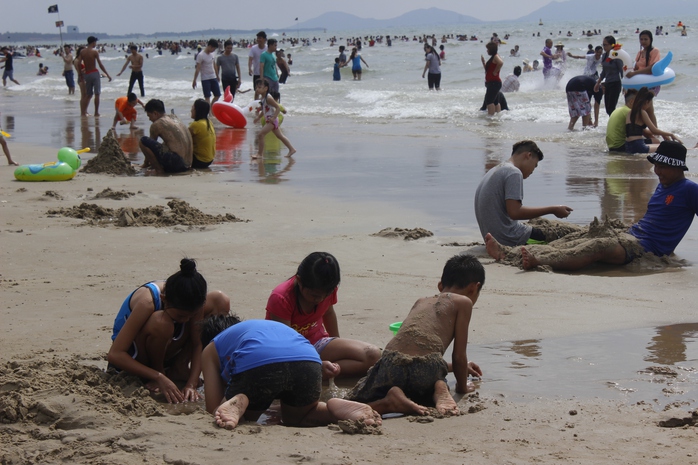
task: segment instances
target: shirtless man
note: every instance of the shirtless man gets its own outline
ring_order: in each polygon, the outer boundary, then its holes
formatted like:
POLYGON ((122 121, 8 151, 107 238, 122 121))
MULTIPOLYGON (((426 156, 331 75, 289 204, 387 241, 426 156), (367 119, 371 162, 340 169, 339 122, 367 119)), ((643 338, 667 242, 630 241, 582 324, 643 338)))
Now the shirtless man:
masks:
POLYGON ((82 96, 80 104, 81 108, 81 116, 88 116, 87 111, 91 98, 94 94, 94 116, 99 118, 99 106, 101 90, 101 85, 99 69, 105 74, 111 83, 112 78, 106 70, 99 57, 99 53, 96 49, 97 38, 93 36, 89 36, 87 40, 87 47, 83 49, 77 57, 75 62, 75 66, 79 73, 79 80, 85 83, 85 94, 82 96), (84 64, 84 71, 80 66, 84 64))
POLYGON ((66 44, 61 54, 64 61, 64 69, 63 74, 69 91, 69 95, 73 95, 75 92, 75 88, 74 73, 73 62, 74 58, 72 54, 70 45, 66 44))
POLYGON ((126 57, 126 61, 117 76, 120 76, 126 68, 128 66, 132 69, 127 94, 132 92, 135 82, 138 82, 141 97, 145 97, 143 75, 142 69, 143 63, 143 56, 138 53, 138 48, 135 44, 130 46, 131 55, 126 57))
POLYGON ((484 268, 474 256, 462 254, 454 256, 446 263, 438 288, 440 293, 436 296, 419 299, 413 306, 397 334, 386 346, 380 359, 357 384, 347 398, 354 401, 366 403, 379 414, 396 413, 426 415, 429 409, 423 404, 433 404, 441 414, 460 415, 457 404, 451 395, 445 379, 448 372, 453 370, 456 380, 456 392, 463 393, 474 391, 474 385, 467 380, 469 375, 481 377, 483 373, 477 364, 468 361, 466 352, 469 327, 473 309, 485 280, 484 268), (452 361, 449 365, 443 358, 443 354, 452 341, 454 343, 452 361))
POLYGON ((150 137, 144 135, 139 142, 139 146, 145 158, 142 168, 146 169, 152 167, 158 174, 184 172, 190 169, 193 155, 193 142, 188 128, 174 115, 166 115, 163 101, 152 99, 145 104, 145 111, 152 124, 150 128, 150 137), (163 143, 157 142, 158 136, 162 139, 163 143))

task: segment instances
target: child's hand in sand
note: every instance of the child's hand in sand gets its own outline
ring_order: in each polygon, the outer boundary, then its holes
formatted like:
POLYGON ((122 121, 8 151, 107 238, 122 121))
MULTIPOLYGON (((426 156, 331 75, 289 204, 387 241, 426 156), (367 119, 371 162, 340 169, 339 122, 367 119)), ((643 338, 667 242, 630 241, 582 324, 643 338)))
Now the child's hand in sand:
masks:
POLYGON ((187 402, 195 402, 202 398, 201 397, 197 390, 193 387, 186 385, 185 385, 182 391, 182 393, 184 397, 184 401, 187 402))
POLYGON ((145 387, 153 393, 160 393, 164 395, 168 403, 179 403, 184 401, 184 396, 174 383, 162 373, 159 373, 157 378, 147 383, 145 387))
POLYGON ((468 366, 468 375, 479 378, 483 377, 482 376, 482 371, 478 364, 474 362, 470 361, 467 366, 468 366))
POLYGON ((322 361, 322 378, 327 379, 337 377, 340 373, 341 370, 338 364, 327 361, 322 361))
POLYGON ((457 393, 466 394, 472 392, 476 390, 474 383, 470 381, 467 381, 465 389, 461 389, 463 388, 458 384, 456 384, 456 391, 457 393))

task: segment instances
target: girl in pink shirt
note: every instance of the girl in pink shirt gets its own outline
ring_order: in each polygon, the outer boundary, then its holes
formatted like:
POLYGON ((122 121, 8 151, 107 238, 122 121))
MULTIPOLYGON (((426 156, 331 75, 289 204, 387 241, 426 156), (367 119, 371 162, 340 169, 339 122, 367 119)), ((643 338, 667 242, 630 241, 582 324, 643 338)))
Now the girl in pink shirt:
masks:
POLYGON ((381 353, 378 347, 364 342, 340 337, 334 306, 337 302, 337 291, 340 280, 340 269, 335 257, 325 252, 313 252, 305 258, 299 266, 296 275, 276 287, 269 297, 266 309, 266 319, 282 322, 296 330, 313 344, 323 361, 331 361, 334 365, 326 370, 327 365, 323 363, 323 377, 328 378, 340 375, 348 377, 364 376, 380 357, 381 353))

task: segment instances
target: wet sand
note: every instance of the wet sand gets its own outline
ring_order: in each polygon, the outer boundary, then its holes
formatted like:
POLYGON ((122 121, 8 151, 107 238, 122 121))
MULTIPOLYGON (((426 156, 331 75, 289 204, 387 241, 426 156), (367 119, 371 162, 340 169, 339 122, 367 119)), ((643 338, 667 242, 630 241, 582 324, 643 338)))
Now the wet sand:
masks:
MULTIPOLYGON (((326 250, 337 256, 343 271, 337 310, 341 335, 385 346, 391 335, 387 325, 403 319, 417 298, 434 294, 444 262, 453 254, 472 247, 446 246, 454 242, 468 243, 480 241, 476 226, 452 217, 451 229, 419 205, 412 207, 380 197, 336 197, 298 186, 299 182, 236 182, 232 173, 200 172, 178 177, 122 177, 80 173, 71 181, 56 183, 22 183, 12 180, 12 167, 1 166, 0 175, 3 310, 0 331, 0 412, 19 411, 19 418, 0 425, 3 459, 8 463, 44 463, 65 460, 77 463, 217 463, 229 460, 231 451, 252 463, 296 463, 301 460, 328 463, 411 462, 437 456, 445 463, 620 462, 695 463, 696 427, 659 428, 658 421, 687 416, 696 403, 677 403, 665 411, 660 405, 621 398, 599 399, 593 389, 537 392, 513 392, 501 379, 517 380, 516 369, 496 366, 505 341, 568 340, 575 348, 599 334, 618 331, 607 363, 625 363, 610 357, 613 350, 623 350, 623 331, 696 321, 692 303, 698 281, 693 267, 655 273, 577 274, 527 272, 483 258, 488 278, 472 317, 470 358, 480 363, 485 375, 476 397, 462 398, 459 405, 466 415, 420 424, 403 417, 384 421, 383 435, 355 437, 330 428, 303 429, 243 424, 234 432, 218 429, 205 411, 182 409, 173 414, 129 385, 115 388, 89 367, 104 368, 114 315, 126 295, 141 283, 170 275, 183 255, 195 258, 210 287, 229 294, 233 309, 244 318, 261 318, 270 289, 293 274, 300 260, 312 250, 326 250), (83 220, 47 214, 50 209, 70 208, 88 201, 112 209, 164 207, 175 197, 208 215, 232 215, 245 221, 196 226, 128 227, 87 225, 83 220), (434 229, 440 233, 413 241, 372 235, 387 227, 434 229), (93 197, 106 189, 136 193, 122 199, 93 197)), ((57 149, 11 142, 13 157, 24 164, 53 160, 57 149)), ((307 144, 291 169, 328 156, 321 144, 307 144)), ((377 154, 395 147, 373 134, 364 136, 377 154)), ((239 169, 258 174, 244 146, 239 169)), ((297 140, 311 140, 313 134, 296 129, 297 140)), ((667 361, 646 361, 644 367, 670 365, 667 361)), ((547 357, 554 368, 564 362, 547 357)), ((686 340, 692 351, 696 340, 686 340)), ((540 185, 551 179, 542 175, 540 185)), ((470 209, 469 199, 461 208, 470 209)))

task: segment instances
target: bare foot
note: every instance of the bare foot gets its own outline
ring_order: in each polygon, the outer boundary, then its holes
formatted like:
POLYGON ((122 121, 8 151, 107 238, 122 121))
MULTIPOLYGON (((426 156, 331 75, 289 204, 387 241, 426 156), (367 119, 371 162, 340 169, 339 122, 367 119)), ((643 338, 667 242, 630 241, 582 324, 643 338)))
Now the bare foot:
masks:
POLYGON ((485 242, 486 250, 491 257, 498 261, 503 259, 506 255, 502 247, 490 233, 487 233, 485 237, 485 242))
POLYGON ((244 394, 239 394, 220 405, 216 410, 214 414, 216 423, 219 427, 223 427, 227 429, 234 429, 238 424, 245 412, 249 404, 249 398, 244 394))
POLYGON ((370 404, 378 412, 382 414, 393 413, 399 413, 411 415, 427 415, 428 411, 427 407, 418 404, 409 399, 399 387, 393 386, 389 391, 385 398, 370 404))
POLYGON ((286 156, 286 157, 290 157, 297 152, 296 151, 295 149, 291 149, 287 155, 286 156))
POLYGON ((434 398, 437 411, 443 415, 459 415, 460 411, 456 403, 450 393, 447 384, 443 381, 437 381, 435 385, 434 398))
POLYGON ((18 166, 20 165, 16 162, 12 160, 8 160, 8 165, 11 165, 18 166))
POLYGON ((260 155, 253 155, 252 154, 251 159, 255 159, 263 157, 260 155))
POLYGON ((368 405, 343 399, 335 398, 327 400, 327 407, 330 413, 338 420, 362 420, 367 425, 372 425, 379 426, 383 423, 380 414, 374 410, 368 405))
POLYGON ((327 361, 322 361, 322 379, 324 380, 334 378, 339 375, 341 370, 338 364, 327 361))
POLYGON ((540 263, 524 246, 521 249, 522 254, 523 268, 525 270, 529 270, 538 266, 540 263))
POLYGON ((102 115, 98 113, 96 113, 95 112, 94 117, 99 117, 102 115))

